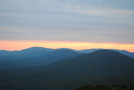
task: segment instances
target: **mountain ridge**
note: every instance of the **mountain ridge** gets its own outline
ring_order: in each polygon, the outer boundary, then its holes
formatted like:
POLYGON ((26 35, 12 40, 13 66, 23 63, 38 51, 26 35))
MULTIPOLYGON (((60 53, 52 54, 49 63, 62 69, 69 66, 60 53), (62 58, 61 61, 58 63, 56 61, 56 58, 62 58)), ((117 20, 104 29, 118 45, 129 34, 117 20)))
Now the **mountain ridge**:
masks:
MULTIPOLYGON (((40 56, 44 54, 46 54, 53 51, 57 50, 59 49, 55 49, 40 47, 32 47, 18 51, 12 51, 0 50, 0 61, 8 60, 12 60, 26 58, 40 56), (8 57, 10 58, 7 58, 8 57)), ((134 58, 134 53, 133 52, 129 52, 125 50, 110 49, 107 50, 113 50, 121 53, 130 57, 134 58)), ((70 49, 70 50, 76 51, 80 53, 89 53, 99 50, 106 50, 104 49, 90 49, 78 50, 70 49)), ((61 49, 68 49, 70 48, 58 48, 61 49)))
POLYGON ((4 61, 2 62, 1 60, 0 65, 0 69, 4 69, 5 67, 5 69, 12 68, 17 68, 22 67, 20 68, 24 67, 22 68, 26 67, 37 66, 47 65, 57 61, 59 60, 75 57, 83 54, 81 53, 79 53, 75 51, 68 49, 58 49, 54 50, 55 51, 39 56, 30 58, 16 59, 18 60, 4 61))
MULTIPOLYGON (((90 53, 71 58, 58 61, 48 65, 38 67, 34 67, 19 69, 6 70, 4 71, 0 70, 0 82, 2 86, 3 87, 12 88, 15 90, 20 90, 20 88, 26 90, 31 90, 29 89, 36 90, 71 90, 74 88, 83 84, 92 83, 90 84, 102 83, 106 84, 127 83, 131 84, 134 83, 134 73, 133 68, 134 70, 134 59, 115 51, 109 50, 99 50, 101 51, 97 51, 90 53), (5 82, 6 80, 6 84, 5 82)), ((7 89, 5 90, 9 90, 11 89, 7 89)))

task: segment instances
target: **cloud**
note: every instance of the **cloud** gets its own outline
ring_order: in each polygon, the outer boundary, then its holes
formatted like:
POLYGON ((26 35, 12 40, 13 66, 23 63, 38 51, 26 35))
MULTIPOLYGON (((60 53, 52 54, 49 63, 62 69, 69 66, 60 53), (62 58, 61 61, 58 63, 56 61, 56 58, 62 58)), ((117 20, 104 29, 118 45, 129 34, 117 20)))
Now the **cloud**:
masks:
POLYGON ((0 8, 3 10, 31 10, 29 11, 34 10, 45 10, 49 9, 49 10, 53 9, 55 10, 60 9, 58 10, 72 9, 76 8, 78 9, 82 8, 85 9, 89 8, 87 9, 96 8, 104 8, 102 9, 109 8, 116 8, 120 9, 122 8, 133 9, 134 7, 133 5, 134 1, 132 0, 110 0, 112 1, 106 0, 20 0, 22 1, 14 0, 6 0, 2 1, 2 0, 0 2, 1 3, 0 8))
POLYGON ((4 40, 41 40, 60 41, 76 41, 87 42, 102 43, 106 43, 104 42, 111 43, 123 43, 127 44, 128 43, 132 44, 134 43, 133 40, 134 36, 133 35, 134 31, 132 30, 128 30, 124 28, 120 29, 115 28, 103 27, 98 27, 98 28, 91 27, 87 30, 84 30, 84 31, 80 29, 81 30, 72 30, 64 29, 66 30, 60 29, 54 29, 34 28, 27 28, 5 27, 6 28, 2 27, 4 28, 0 29, 0 38, 4 40), (93 28, 93 30, 91 29, 93 28))
POLYGON ((1 0, 0 3, 0 39, 7 40, 45 40, 66 41, 75 41, 96 42, 105 42, 126 43, 134 43, 133 38, 134 38, 133 34, 134 32, 133 27, 134 29, 134 7, 133 5, 134 1, 132 0, 110 0, 112 1, 106 0, 5 0, 1 0))

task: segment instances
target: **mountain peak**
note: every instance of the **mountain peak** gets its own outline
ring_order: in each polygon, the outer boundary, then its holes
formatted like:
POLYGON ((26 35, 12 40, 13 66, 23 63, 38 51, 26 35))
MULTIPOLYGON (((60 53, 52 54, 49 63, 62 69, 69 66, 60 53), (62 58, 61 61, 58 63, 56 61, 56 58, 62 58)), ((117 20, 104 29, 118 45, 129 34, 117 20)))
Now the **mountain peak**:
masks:
POLYGON ((75 53, 77 57, 77 53, 79 55, 81 55, 81 53, 79 53, 74 50, 70 49, 64 49, 66 48, 63 49, 62 47, 61 49, 57 49, 50 54, 52 54, 58 56, 62 56, 71 55, 75 55, 75 53))
POLYGON ((120 53, 118 52, 113 50, 105 49, 101 49, 103 50, 98 50, 92 53, 106 53, 110 54, 115 53, 120 53))
POLYGON ((44 50, 49 48, 39 47, 31 47, 26 49, 24 49, 20 51, 29 50, 44 50))
MULTIPOLYGON (((104 49, 103 50, 99 50, 91 53, 91 54, 102 55, 102 56, 106 57, 108 56, 106 55, 115 57, 118 56, 127 57, 129 56, 123 55, 123 54, 119 52, 114 50, 104 49), (106 56, 104 56, 104 55, 105 55, 106 56)), ((131 57, 129 57, 129 58, 130 58, 131 57)))

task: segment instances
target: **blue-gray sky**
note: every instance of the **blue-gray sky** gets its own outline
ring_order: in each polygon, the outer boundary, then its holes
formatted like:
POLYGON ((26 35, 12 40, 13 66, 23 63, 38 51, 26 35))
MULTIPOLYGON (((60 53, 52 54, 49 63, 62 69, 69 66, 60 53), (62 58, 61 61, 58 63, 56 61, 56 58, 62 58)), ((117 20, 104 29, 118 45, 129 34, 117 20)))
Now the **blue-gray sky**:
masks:
POLYGON ((134 0, 0 0, 0 40, 40 40, 61 41, 77 41, 84 42, 105 43, 115 43, 130 44, 134 44, 134 0))

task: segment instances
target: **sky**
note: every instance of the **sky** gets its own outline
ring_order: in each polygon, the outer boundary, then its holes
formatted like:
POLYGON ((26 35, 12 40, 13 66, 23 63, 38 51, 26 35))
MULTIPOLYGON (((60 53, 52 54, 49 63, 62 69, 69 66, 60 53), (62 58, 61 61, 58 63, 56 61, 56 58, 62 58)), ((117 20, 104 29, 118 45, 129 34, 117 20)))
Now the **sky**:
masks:
POLYGON ((53 48, 70 48, 79 50, 82 49, 100 48, 109 49, 114 49, 127 50, 134 53, 134 0, 0 0, 0 50, 19 50, 27 48, 36 46, 40 47, 53 48))

